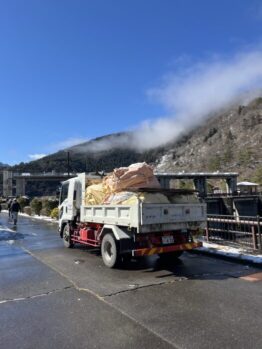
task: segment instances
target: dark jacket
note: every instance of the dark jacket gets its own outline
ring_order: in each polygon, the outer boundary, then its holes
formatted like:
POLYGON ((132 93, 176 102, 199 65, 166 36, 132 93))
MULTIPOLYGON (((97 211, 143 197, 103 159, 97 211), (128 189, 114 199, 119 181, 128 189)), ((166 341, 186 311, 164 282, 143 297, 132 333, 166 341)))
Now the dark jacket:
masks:
POLYGON ((11 212, 17 212, 21 211, 21 208, 19 203, 18 202, 14 202, 13 204, 12 202, 11 208, 11 212))

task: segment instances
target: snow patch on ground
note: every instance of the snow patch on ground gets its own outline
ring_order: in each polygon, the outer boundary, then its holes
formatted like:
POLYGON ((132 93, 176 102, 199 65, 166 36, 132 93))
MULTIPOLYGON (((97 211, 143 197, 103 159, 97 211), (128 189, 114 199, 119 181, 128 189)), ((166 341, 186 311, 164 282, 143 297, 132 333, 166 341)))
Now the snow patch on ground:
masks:
POLYGON ((27 214, 23 213, 19 213, 19 215, 26 217, 32 218, 35 219, 42 220, 50 222, 59 222, 55 219, 47 216, 37 215, 31 215, 31 216, 27 214))
MULTIPOLYGON (((19 216, 22 216, 35 219, 43 220, 45 221, 57 223, 59 221, 55 219, 47 216, 37 215, 29 215, 25 213, 19 213, 19 216)), ((8 211, 6 210, 1 211, 4 212, 8 213, 8 211)))
POLYGON ((262 263, 262 254, 253 255, 244 250, 240 249, 242 248, 237 248, 220 245, 213 243, 203 242, 203 247, 198 248, 197 250, 210 253, 224 256, 238 259, 255 263, 262 263))
POLYGON ((9 232, 13 233, 14 231, 15 230, 11 229, 8 227, 4 225, 0 225, 0 232, 3 232, 1 231, 5 232, 9 232))
POLYGON ((15 243, 15 240, 8 240, 7 243, 11 245, 15 243))

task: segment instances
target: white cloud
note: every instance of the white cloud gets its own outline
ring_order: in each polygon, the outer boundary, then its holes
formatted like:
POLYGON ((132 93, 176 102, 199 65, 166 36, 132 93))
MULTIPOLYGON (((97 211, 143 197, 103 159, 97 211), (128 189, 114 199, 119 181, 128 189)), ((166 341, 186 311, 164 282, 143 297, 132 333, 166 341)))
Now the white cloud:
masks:
POLYGON ((29 160, 37 160, 42 158, 48 155, 46 154, 30 154, 27 156, 31 159, 29 160))
POLYGON ((89 140, 87 138, 77 137, 71 137, 64 140, 52 145, 51 147, 53 151, 63 150, 73 146, 76 145, 83 143, 89 140))
MULTIPOLYGON (((113 147, 127 147, 139 150, 149 149, 177 139, 181 133, 193 127, 215 112, 229 106, 234 103, 246 103, 251 99, 261 94, 262 82, 262 50, 258 49, 252 51, 239 53, 230 57, 224 58, 214 55, 209 59, 193 63, 188 59, 183 59, 180 68, 177 68, 175 73, 168 73, 160 86, 150 89, 147 93, 153 101, 162 104, 168 116, 146 121, 137 126, 128 136, 111 137, 107 139, 103 139, 86 148, 82 148, 82 150, 102 151, 113 147)), ((179 66, 179 59, 177 63, 179 66)))
MULTIPOLYGON (((221 57, 214 55, 208 59, 193 63, 188 57, 182 57, 176 61, 176 71, 167 74, 160 85, 149 90, 148 94, 155 103, 162 103, 167 115, 154 120, 148 120, 143 122, 134 128, 127 134, 103 138, 99 141, 89 143, 87 146, 79 146, 79 151, 103 151, 112 148, 130 148, 138 150, 144 150, 165 144, 165 143, 176 140, 181 134, 204 120, 213 113, 229 106, 234 103, 246 103, 251 99, 262 94, 262 50, 259 48, 236 54, 230 57, 221 57)), ((80 137, 72 137, 51 146, 50 150, 55 151, 65 149, 88 141, 88 139, 80 137)), ((34 159, 42 157, 45 154, 35 154, 29 156, 34 159)))
POLYGON ((239 98, 247 93, 262 88, 262 51, 254 51, 252 52, 239 54, 229 59, 221 59, 217 58, 213 60, 197 63, 191 66, 179 73, 168 78, 162 86, 151 90, 149 94, 158 101, 163 104, 166 109, 173 114, 176 115, 176 119, 182 122, 186 126, 193 121, 193 123, 207 116, 207 114, 211 113, 225 107, 234 102, 239 98))

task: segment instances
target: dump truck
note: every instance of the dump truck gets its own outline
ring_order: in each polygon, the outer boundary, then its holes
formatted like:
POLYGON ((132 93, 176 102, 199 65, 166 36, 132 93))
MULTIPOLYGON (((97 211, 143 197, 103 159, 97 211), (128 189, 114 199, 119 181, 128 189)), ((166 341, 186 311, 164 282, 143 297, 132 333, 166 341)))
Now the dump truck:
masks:
POLYGON ((206 205, 200 201, 192 190, 184 190, 164 188, 156 189, 138 189, 144 191, 164 193, 170 199, 170 203, 145 203, 138 200, 135 205, 126 205, 122 204, 114 205, 109 204, 93 205, 87 205, 85 201, 85 190, 90 179, 99 179, 99 176, 92 176, 82 173, 63 182, 61 187, 59 207, 59 232, 65 247, 70 248, 77 244, 87 245, 101 250, 102 259, 106 266, 112 268, 117 266, 122 261, 141 256, 150 256, 156 254, 163 258, 178 258, 184 251, 193 249, 201 246, 201 242, 197 241, 195 238, 205 226, 206 220, 206 205))

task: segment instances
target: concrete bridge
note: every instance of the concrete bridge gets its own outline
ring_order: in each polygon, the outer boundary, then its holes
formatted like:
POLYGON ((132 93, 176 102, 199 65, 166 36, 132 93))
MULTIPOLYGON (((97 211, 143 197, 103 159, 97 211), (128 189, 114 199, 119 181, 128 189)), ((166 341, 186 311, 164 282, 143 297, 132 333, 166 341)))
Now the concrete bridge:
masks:
POLYGON ((221 179, 225 180, 226 184, 226 190, 227 194, 233 195, 237 193, 237 181, 238 173, 232 172, 193 172, 189 173, 185 172, 180 172, 178 173, 155 173, 162 187, 166 188, 170 188, 170 181, 178 179, 182 180, 185 179, 189 179, 193 180, 194 186, 199 193, 201 197, 207 197, 207 179, 221 179))
MULTIPOLYGON (((224 179, 226 183, 227 189, 228 194, 237 194, 237 181, 238 173, 231 173, 215 172, 211 173, 205 172, 206 173, 193 172, 189 173, 182 172, 178 173, 155 173, 163 188, 170 188, 170 182, 175 179, 192 179, 195 187, 195 189, 199 191, 200 196, 205 197, 207 196, 207 180, 212 178, 213 179, 224 179)), ((19 173, 7 170, 3 170, 3 196, 7 197, 10 196, 22 196, 27 194, 25 190, 27 181, 63 181, 69 178, 75 177, 77 173, 58 173, 54 172, 40 173, 19 173)))
POLYGON ((31 181, 63 181, 69 178, 76 176, 76 174, 70 173, 57 173, 53 171, 45 173, 20 173, 7 170, 3 170, 3 197, 14 196, 22 196, 26 195, 26 182, 31 181))

